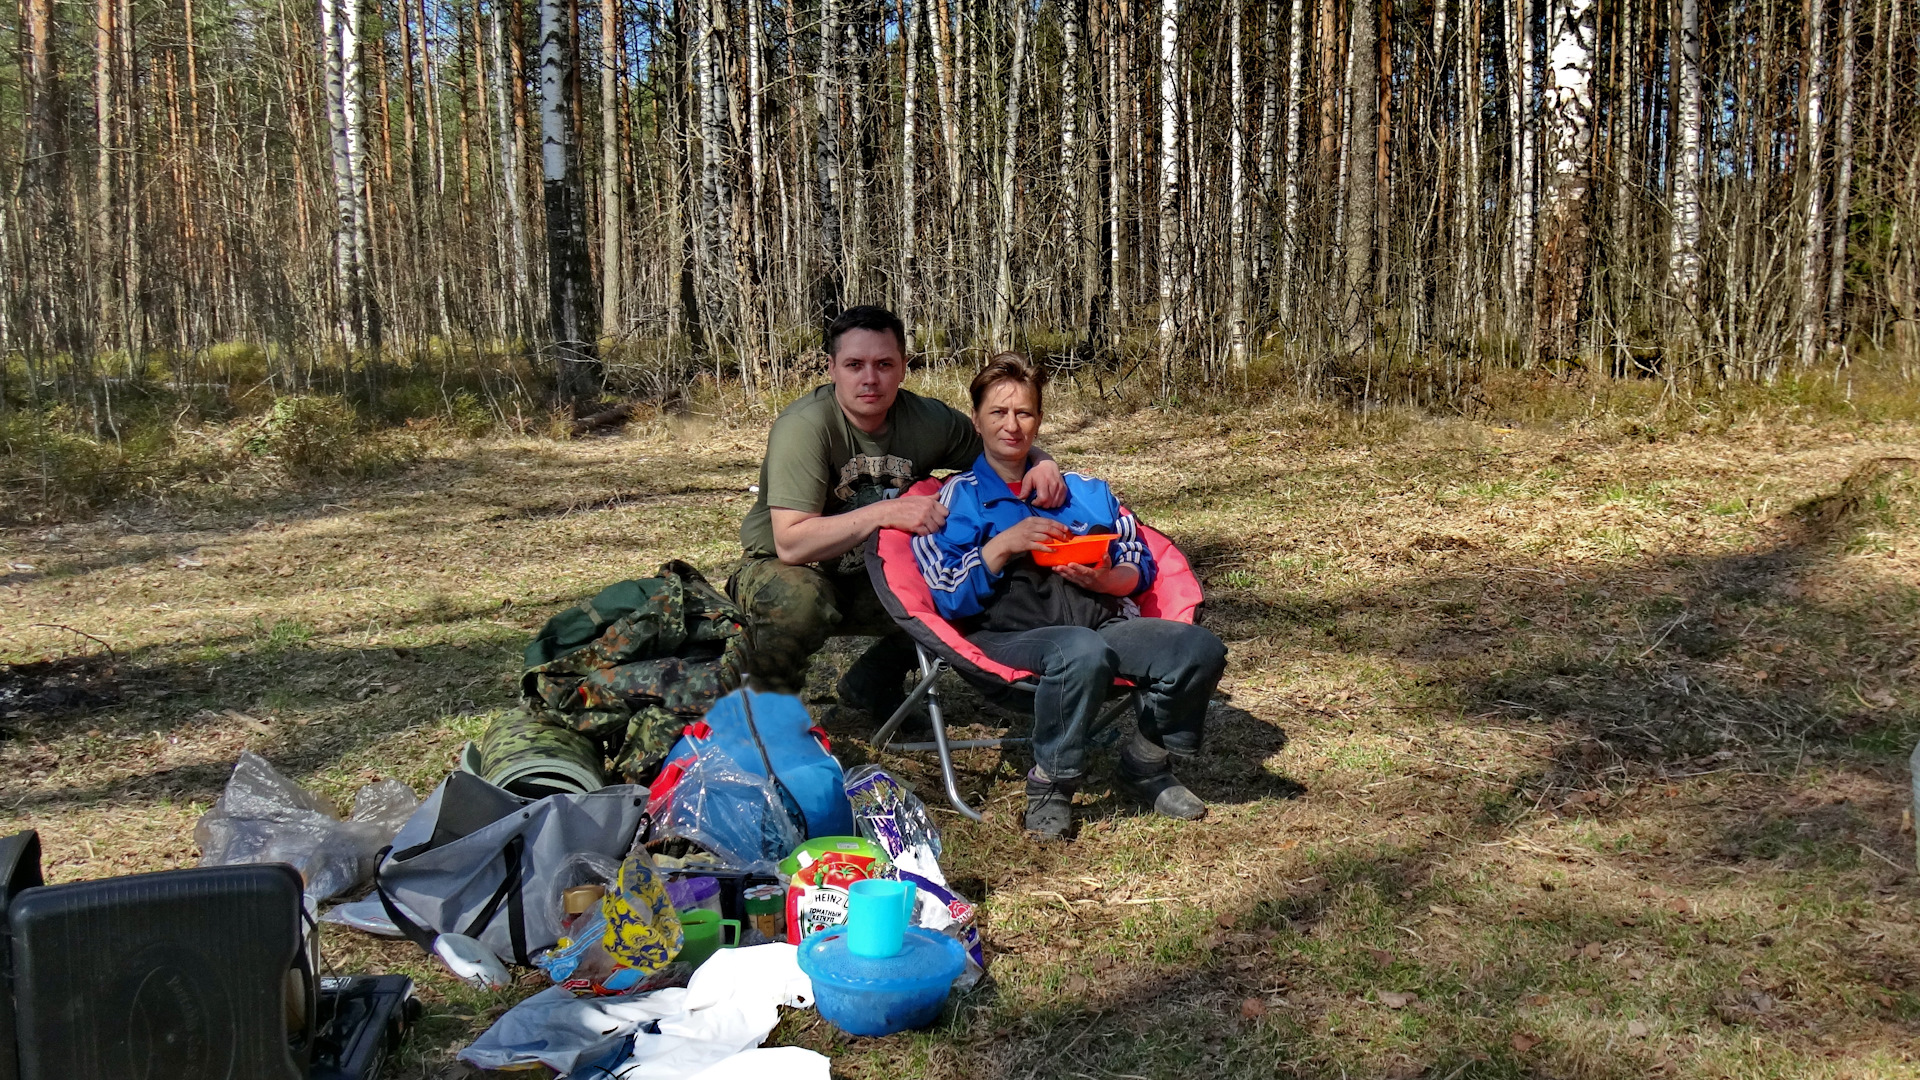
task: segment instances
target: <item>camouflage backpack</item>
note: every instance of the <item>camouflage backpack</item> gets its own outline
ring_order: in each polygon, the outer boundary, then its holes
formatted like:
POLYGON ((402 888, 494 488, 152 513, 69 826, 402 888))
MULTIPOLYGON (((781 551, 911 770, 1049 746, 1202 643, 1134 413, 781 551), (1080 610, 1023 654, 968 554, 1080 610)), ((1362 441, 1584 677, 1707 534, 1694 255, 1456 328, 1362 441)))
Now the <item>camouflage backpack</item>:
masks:
POLYGON ((623 782, 648 784, 685 726, 702 716, 716 699, 740 685, 746 645, 742 613, 692 566, 677 560, 663 564, 656 577, 618 582, 549 620, 525 650, 522 689, 525 711, 502 719, 483 741, 489 760, 510 755, 516 738, 509 726, 553 725, 584 734, 594 742, 623 782))

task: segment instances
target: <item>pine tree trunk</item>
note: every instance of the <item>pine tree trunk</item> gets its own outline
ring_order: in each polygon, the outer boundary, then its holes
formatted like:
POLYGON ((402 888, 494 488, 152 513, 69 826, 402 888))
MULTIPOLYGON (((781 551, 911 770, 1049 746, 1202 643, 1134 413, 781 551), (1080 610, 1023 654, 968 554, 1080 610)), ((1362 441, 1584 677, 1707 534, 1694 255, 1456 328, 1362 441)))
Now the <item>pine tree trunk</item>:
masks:
POLYGON ((146 317, 143 275, 143 230, 142 217, 145 187, 142 175, 143 155, 138 90, 140 82, 136 66, 134 40, 135 27, 131 0, 119 0, 117 45, 121 92, 119 122, 124 159, 120 172, 123 245, 122 309, 120 313, 127 352, 127 370, 130 376, 144 365, 146 317))
POLYGON ((914 325, 913 309, 915 302, 915 264, 918 240, 917 231, 918 218, 916 174, 918 93, 918 50, 919 27, 923 17, 921 8, 910 6, 909 0, 900 0, 904 59, 904 81, 901 129, 902 148, 900 166, 902 229, 899 253, 897 299, 897 314, 910 326, 914 325))
POLYGON ((1013 54, 1006 78, 1007 94, 1005 114, 1005 130, 998 187, 999 212, 994 241, 995 271, 990 338, 994 350, 1012 349, 1013 282, 1012 271, 1018 168, 1018 151, 1021 122, 1022 75, 1027 62, 1029 10, 1024 0, 1016 0, 1011 9, 1014 26, 1013 54))
POLYGON ((1843 305, 1846 274, 1854 164, 1856 75, 1855 0, 1842 0, 1840 79, 1835 155, 1836 165, 1832 238, 1826 311, 1828 320, 1827 337, 1829 344, 1844 346, 1845 316, 1843 305))
POLYGON ((619 137, 619 53, 620 0, 600 0, 599 94, 601 117, 601 292, 600 305, 602 332, 617 343, 625 332, 622 314, 622 248, 621 141, 619 137))
POLYGON ((571 138, 569 93, 571 40, 575 30, 564 0, 540 0, 540 121, 543 183, 548 247, 548 318, 555 359, 557 399, 579 415, 602 390, 602 375, 595 348, 596 333, 587 264, 583 217, 584 195, 571 138))
MULTIPOLYGON (((93 210, 95 252, 91 272, 95 285, 98 326, 95 337, 104 344, 103 330, 117 323, 112 267, 117 263, 118 226, 113 217, 116 187, 114 165, 117 155, 114 115, 115 0, 97 0, 95 35, 95 100, 96 144, 95 203, 93 210)), ((337 53, 331 55, 328 69, 330 86, 338 66, 337 53)), ((323 0, 324 11, 329 0, 323 0)))
POLYGON ((810 314, 822 329, 841 310, 843 282, 843 254, 840 224, 840 152, 838 96, 840 31, 838 9, 840 0, 821 0, 820 60, 816 80, 816 95, 818 127, 815 150, 819 212, 819 252, 810 314))
POLYGON ((512 277, 512 291, 507 300, 509 334, 525 333, 525 322, 531 287, 526 230, 526 213, 521 165, 524 155, 517 118, 512 115, 514 96, 509 90, 509 84, 518 89, 521 74, 516 67, 509 77, 509 66, 517 49, 509 50, 500 8, 496 2, 490 9, 491 18, 494 90, 492 97, 499 155, 512 277))
POLYGON ((1356 0, 1352 13, 1349 43, 1349 117, 1346 125, 1350 144, 1344 239, 1345 260, 1343 329, 1345 351, 1356 354, 1371 341, 1376 303, 1372 270, 1377 179, 1375 146, 1360 144, 1360 139, 1372 144, 1378 126, 1377 16, 1369 0, 1356 0))

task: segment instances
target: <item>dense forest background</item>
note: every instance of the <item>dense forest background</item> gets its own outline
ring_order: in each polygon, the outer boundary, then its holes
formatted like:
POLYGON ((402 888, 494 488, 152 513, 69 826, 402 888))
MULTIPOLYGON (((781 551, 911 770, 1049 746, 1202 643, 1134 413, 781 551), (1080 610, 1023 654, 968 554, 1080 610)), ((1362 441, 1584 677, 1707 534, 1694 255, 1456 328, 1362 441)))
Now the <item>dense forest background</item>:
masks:
POLYGON ((7 26, 19 62, 0 74, 3 409, 64 408, 97 435, 141 388, 375 391, 411 371, 496 372, 497 386, 585 408, 607 388, 661 391, 704 372, 754 388, 789 377, 812 353, 821 321, 847 303, 884 302, 904 313, 927 354, 1021 346, 1097 376, 1157 382, 1158 391, 1243 379, 1424 403, 1501 368, 1661 378, 1696 385, 1841 371, 1864 357, 1911 375, 1920 324, 1920 8, 1911 0, 1239 0, 1223 5, 1141 0, 23 0, 7 26))

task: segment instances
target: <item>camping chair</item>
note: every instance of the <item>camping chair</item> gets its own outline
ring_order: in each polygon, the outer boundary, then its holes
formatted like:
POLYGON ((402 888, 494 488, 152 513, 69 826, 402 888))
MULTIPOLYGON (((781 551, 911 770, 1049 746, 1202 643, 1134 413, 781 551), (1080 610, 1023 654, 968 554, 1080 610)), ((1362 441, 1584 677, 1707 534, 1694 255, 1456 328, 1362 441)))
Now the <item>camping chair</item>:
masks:
MULTIPOLYGON (((911 550, 912 535, 899 530, 881 529, 869 542, 866 562, 875 591, 892 618, 915 641, 921 677, 900 707, 881 725, 871 741, 875 751, 886 749, 906 716, 923 702, 931 724, 933 742, 897 743, 896 750, 938 752, 947 797, 958 812, 975 822, 983 819, 961 796, 951 752, 958 749, 992 748, 1028 740, 1007 738, 949 741, 936 685, 939 676, 950 668, 989 697, 1003 703, 1023 704, 1029 710, 1038 675, 993 661, 940 615, 911 550)), ((1142 615, 1190 623, 1196 622, 1203 599, 1200 584, 1186 558, 1164 535, 1136 520, 1136 528, 1155 560, 1158 572, 1151 588, 1134 598, 1142 615)), ((1127 680, 1115 680, 1116 701, 1102 713, 1088 733, 1091 740, 1138 698, 1138 690, 1127 680)), ((942 483, 929 478, 910 487, 904 495, 935 495, 942 483)))

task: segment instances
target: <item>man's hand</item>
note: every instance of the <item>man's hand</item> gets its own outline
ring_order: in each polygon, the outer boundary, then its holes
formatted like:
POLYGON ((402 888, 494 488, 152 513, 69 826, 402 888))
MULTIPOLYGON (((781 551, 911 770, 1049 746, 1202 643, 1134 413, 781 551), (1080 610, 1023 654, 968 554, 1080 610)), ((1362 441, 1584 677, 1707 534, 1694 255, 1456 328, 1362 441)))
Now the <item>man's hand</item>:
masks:
POLYGON ((1055 509, 1067 503, 1068 494, 1063 475, 1057 463, 1037 450, 1034 455, 1036 459, 1023 476, 1019 493, 1022 499, 1044 508, 1055 509))
POLYGON ((1052 542, 1070 537, 1071 533, 1064 525, 1044 517, 1030 516, 992 538, 981 549, 982 559, 990 573, 999 573, 1014 557, 1044 549, 1052 542))
POLYGON ((938 531, 943 527, 948 516, 948 508, 933 496, 901 496, 876 505, 886 508, 881 526, 898 529, 914 535, 927 535, 938 531))
POLYGON ((1096 566, 1077 564, 1064 564, 1051 569, 1070 582, 1092 592, 1118 596, 1130 595, 1139 582, 1139 569, 1131 564, 1114 565, 1108 557, 1096 566))

